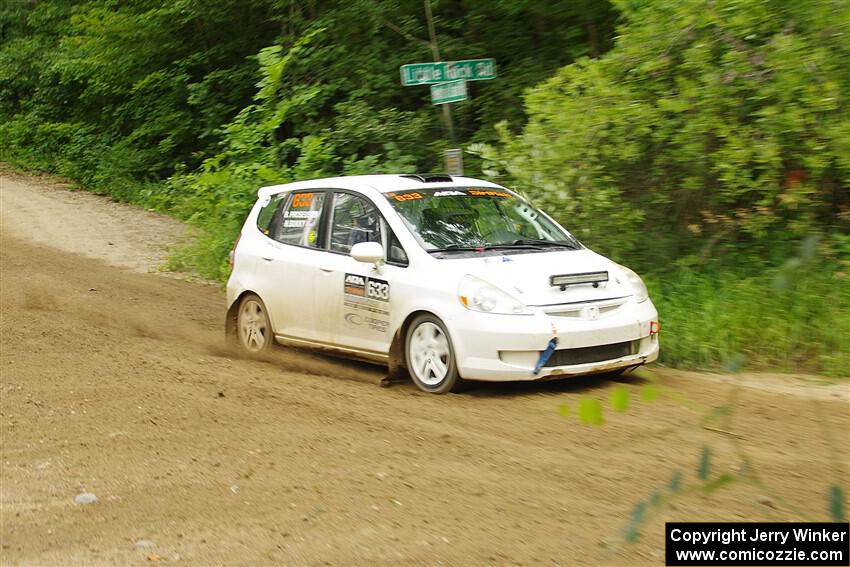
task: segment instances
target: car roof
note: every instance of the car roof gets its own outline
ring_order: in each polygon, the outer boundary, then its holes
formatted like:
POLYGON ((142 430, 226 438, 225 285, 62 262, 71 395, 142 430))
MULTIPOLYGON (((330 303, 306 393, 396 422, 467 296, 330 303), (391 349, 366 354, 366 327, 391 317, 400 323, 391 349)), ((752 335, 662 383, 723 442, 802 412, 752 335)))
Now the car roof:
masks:
POLYGON ((451 176, 444 174, 374 174, 372 175, 359 175, 317 179, 263 187, 258 190, 258 196, 262 197, 286 191, 313 189, 342 189, 361 190, 366 186, 382 193, 422 189, 433 189, 459 187, 477 187, 502 188, 498 185, 484 180, 459 176, 451 176))

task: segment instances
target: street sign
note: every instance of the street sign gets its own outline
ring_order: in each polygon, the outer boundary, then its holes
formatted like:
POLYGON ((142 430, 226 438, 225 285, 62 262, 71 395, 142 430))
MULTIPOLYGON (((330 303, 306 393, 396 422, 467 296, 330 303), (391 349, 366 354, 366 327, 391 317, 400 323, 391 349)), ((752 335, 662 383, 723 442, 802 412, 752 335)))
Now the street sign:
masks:
POLYGON ((467 98, 467 92, 466 81, 462 80, 456 80, 447 82, 431 85, 431 96, 432 104, 438 105, 462 101, 467 98))
POLYGON ((463 174, 463 168, 462 149, 445 149, 445 159, 446 171, 449 175, 462 176, 463 174))
POLYGON ((402 86, 409 86, 441 83, 456 80, 487 80, 496 78, 496 70, 495 59, 485 59, 424 63, 402 65, 400 69, 402 86))

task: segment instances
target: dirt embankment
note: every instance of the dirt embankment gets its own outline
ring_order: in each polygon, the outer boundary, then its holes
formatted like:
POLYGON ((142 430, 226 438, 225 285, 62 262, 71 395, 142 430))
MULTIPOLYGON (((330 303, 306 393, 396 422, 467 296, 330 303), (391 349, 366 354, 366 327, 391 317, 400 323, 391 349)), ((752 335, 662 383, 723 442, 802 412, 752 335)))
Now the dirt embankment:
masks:
POLYGON ((335 565, 438 564, 662 564, 663 521, 827 519, 827 489, 833 483, 848 488, 848 383, 824 384, 813 378, 765 375, 738 377, 656 370, 663 396, 654 402, 639 400, 645 385, 639 379, 615 383, 593 378, 556 383, 482 386, 462 395, 430 396, 407 385, 378 389, 379 368, 282 350, 269 363, 237 359, 221 345, 223 295, 219 288, 151 274, 181 229, 176 222, 95 196, 69 192, 49 181, 0 173, 0 310, 0 418, 2 482, 0 493, 0 561, 3 565, 108 564, 331 564, 335 565), (678 470, 686 487, 696 482, 697 461, 704 445, 712 448, 712 474, 746 474, 740 451, 749 456, 760 485, 737 481, 710 494, 685 490, 648 515, 636 544, 623 544, 622 537, 636 504, 667 484, 678 470), (575 416, 578 399, 589 395, 605 400, 618 385, 630 390, 632 402, 626 413, 606 412, 602 427, 582 425, 575 416), (708 409, 726 405, 732 413, 702 424, 708 409), (85 490, 98 498, 94 504, 74 504, 74 497, 85 490), (562 404, 572 407, 571 416, 558 413, 562 404))

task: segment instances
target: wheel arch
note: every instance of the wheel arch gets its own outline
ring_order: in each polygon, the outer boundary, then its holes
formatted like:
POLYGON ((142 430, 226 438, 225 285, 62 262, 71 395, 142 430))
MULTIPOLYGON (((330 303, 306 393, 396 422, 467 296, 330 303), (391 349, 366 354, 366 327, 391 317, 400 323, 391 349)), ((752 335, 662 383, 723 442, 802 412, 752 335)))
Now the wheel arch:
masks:
MULTIPOLYGON (((262 300, 261 296, 256 292, 250 289, 246 289, 241 292, 230 305, 226 312, 225 319, 225 340, 229 343, 235 343, 237 339, 237 326, 238 310, 243 298, 247 295, 255 295, 262 300)), ((271 322, 271 317, 267 310, 266 314, 271 322)))
POLYGON ((396 331, 391 342, 388 354, 388 365, 389 375, 392 377, 404 372, 407 368, 407 363, 405 355, 405 337, 412 321, 419 316, 425 314, 433 316, 438 318, 442 321, 441 317, 431 310, 419 308, 409 313, 396 331))

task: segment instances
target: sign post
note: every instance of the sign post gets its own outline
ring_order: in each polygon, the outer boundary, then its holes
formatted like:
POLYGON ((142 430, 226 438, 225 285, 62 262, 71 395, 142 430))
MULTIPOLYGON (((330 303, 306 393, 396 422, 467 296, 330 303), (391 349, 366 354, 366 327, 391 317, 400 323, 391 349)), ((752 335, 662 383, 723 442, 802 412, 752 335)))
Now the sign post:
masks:
MULTIPOLYGON (((493 58, 453 61, 440 61, 402 65, 400 69, 401 82, 403 86, 430 85, 432 105, 441 105, 446 121, 450 142, 454 146, 454 137, 451 117, 450 104, 468 99, 467 81, 490 80, 496 78, 496 64, 493 58)), ((462 149, 447 149, 445 153, 445 163, 447 172, 451 175, 463 175, 462 149)), ((431 34, 435 60, 440 58, 437 49, 433 29, 429 27, 431 34)), ((433 26, 430 16, 430 3, 426 0, 425 5, 428 16, 429 26, 433 26)))

